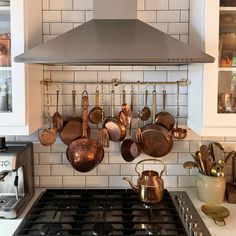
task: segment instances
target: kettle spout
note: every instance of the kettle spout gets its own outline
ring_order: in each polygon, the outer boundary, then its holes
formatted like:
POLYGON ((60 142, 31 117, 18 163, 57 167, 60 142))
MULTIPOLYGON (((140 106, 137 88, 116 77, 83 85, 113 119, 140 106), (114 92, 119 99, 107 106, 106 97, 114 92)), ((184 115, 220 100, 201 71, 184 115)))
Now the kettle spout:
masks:
POLYGON ((123 180, 126 180, 128 182, 135 193, 138 193, 139 190, 137 185, 133 184, 131 180, 129 178, 125 177, 123 177, 123 180))

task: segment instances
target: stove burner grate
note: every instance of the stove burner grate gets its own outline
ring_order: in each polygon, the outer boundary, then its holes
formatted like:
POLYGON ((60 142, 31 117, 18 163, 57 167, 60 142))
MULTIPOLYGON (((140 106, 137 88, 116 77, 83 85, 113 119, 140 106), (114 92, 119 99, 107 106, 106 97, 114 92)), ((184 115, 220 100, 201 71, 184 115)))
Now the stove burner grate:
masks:
POLYGON ((147 236, 151 235, 156 236, 175 236, 173 235, 187 236, 187 234, 173 202, 169 192, 165 190, 163 202, 156 204, 144 204, 139 200, 137 195, 131 190, 110 190, 102 190, 90 189, 86 190, 72 189, 68 190, 62 189, 49 189, 44 192, 31 209, 14 234, 14 236, 33 235, 39 236, 46 235, 59 235, 64 236, 68 235, 107 236, 119 236, 117 235, 133 236, 138 235, 147 236))

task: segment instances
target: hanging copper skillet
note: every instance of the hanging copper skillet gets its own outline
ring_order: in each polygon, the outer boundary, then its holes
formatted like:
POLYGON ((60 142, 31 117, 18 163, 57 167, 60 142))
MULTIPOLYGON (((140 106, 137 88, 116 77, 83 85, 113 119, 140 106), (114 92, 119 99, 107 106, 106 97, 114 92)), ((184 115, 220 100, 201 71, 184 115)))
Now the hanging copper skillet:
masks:
POLYGON ((114 113, 115 93, 113 89, 111 92, 112 99, 111 113, 111 117, 107 118, 104 123, 104 128, 106 128, 109 134, 109 137, 111 141, 118 142, 124 140, 126 136, 126 128, 115 116, 114 118, 114 113))
POLYGON ((74 89, 72 92, 72 98, 73 116, 69 118, 68 119, 67 123, 64 127, 60 134, 62 140, 64 144, 68 145, 74 140, 81 137, 82 135, 82 120, 81 118, 76 116, 76 105, 75 107, 76 92, 74 89))
POLYGON ((153 94, 153 100, 152 109, 153 117, 152 124, 147 125, 144 127, 142 129, 141 147, 143 152, 153 157, 160 157, 164 156, 170 152, 173 146, 173 140, 172 135, 166 128, 161 125, 155 124, 156 101, 156 92, 154 89, 153 94))
POLYGON ((75 140, 70 143, 66 151, 67 158, 70 163, 77 171, 82 172, 87 172, 91 170, 97 166, 103 159, 104 155, 104 151, 103 147, 99 144, 94 139, 88 138, 87 130, 88 126, 87 122, 88 116, 88 105, 89 103, 88 99, 88 95, 86 91, 84 91, 82 95, 83 120, 83 133, 82 138, 78 139, 75 140))
POLYGON ((100 124, 98 123, 102 122, 102 114, 103 116, 102 112, 103 112, 101 107, 99 105, 99 92, 100 91, 96 90, 96 94, 95 98, 96 102, 95 106, 89 113, 89 119, 91 123, 96 124, 100 124))
POLYGON ((145 90, 145 105, 140 113, 140 118, 142 121, 146 121, 150 118, 151 114, 151 110, 150 109, 147 105, 148 97, 148 90, 145 90))
POLYGON ((157 114, 156 114, 155 118, 156 124, 158 124, 164 126, 166 129, 171 130, 172 130, 175 124, 175 120, 173 116, 168 112, 165 110, 166 106, 166 90, 163 90, 163 111, 162 111, 157 114))

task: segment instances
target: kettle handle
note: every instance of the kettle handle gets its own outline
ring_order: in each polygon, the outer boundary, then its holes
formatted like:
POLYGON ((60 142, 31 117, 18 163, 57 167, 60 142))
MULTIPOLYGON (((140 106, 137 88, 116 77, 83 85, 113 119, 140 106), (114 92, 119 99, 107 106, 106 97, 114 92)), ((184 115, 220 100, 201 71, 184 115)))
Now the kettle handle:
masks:
POLYGON ((149 159, 145 159, 140 161, 136 163, 135 168, 135 172, 139 175, 137 176, 141 177, 141 175, 137 170, 138 165, 142 163, 142 162, 149 161, 156 161, 160 162, 163 166, 163 170, 160 172, 160 176, 161 178, 163 174, 166 169, 166 165, 165 164, 162 160, 158 159, 151 158, 149 159))

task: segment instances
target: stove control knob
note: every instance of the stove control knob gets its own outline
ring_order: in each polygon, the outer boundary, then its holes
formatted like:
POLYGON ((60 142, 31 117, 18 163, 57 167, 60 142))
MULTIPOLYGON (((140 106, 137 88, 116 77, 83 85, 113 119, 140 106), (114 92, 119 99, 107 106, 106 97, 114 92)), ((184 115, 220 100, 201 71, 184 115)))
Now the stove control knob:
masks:
POLYGON ((181 209, 181 214, 183 214, 183 216, 186 210, 185 206, 182 206, 181 209))
POLYGON ((6 167, 10 165, 10 162, 8 161, 4 161, 4 166, 6 167))
POLYGON ((195 229, 193 232, 193 236, 203 236, 203 232, 201 230, 195 229))

